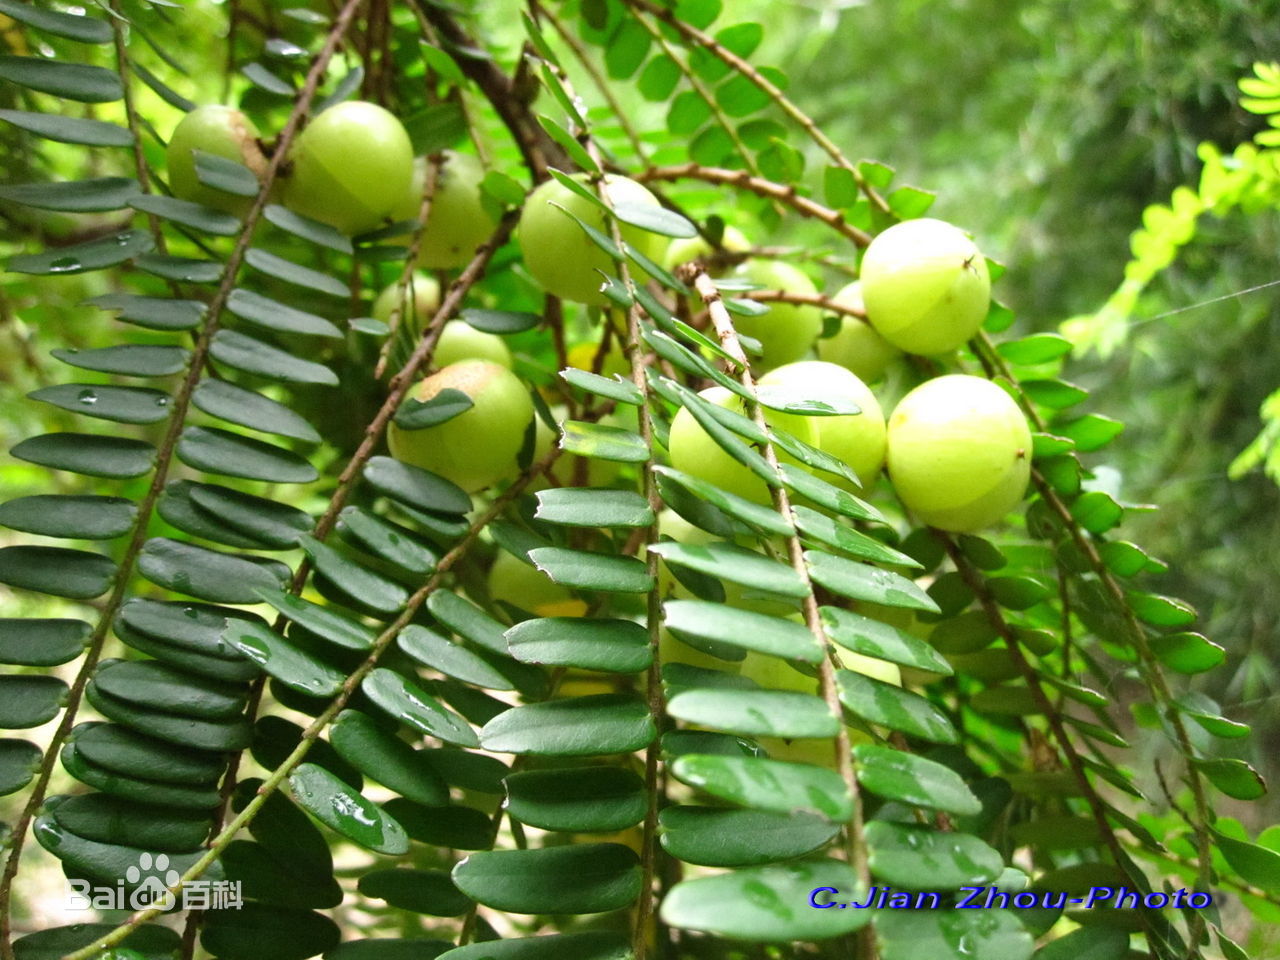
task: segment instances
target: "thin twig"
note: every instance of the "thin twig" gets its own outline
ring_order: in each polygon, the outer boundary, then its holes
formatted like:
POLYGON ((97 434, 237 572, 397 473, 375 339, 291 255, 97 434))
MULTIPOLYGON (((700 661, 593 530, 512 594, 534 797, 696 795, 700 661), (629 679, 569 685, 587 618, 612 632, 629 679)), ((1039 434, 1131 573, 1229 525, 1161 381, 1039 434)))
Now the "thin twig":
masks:
POLYGON ((784 186, 764 178, 753 176, 749 171, 705 166, 691 162, 679 165, 647 168, 633 177, 640 182, 691 179, 736 187, 779 201, 803 216, 821 221, 860 247, 865 247, 871 242, 871 235, 847 222, 841 211, 827 207, 799 193, 794 185, 784 186))

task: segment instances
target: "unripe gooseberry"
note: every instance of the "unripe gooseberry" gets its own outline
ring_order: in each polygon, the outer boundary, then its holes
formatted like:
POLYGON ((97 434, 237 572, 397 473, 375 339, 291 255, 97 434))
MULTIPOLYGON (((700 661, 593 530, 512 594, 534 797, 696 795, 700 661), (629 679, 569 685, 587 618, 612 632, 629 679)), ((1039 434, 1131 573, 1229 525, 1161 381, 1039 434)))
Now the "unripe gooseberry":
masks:
POLYGON ((1011 397, 997 385, 978 376, 948 375, 925 382, 905 396, 889 418, 887 463, 890 479, 900 501, 924 523, 952 532, 971 532, 991 525, 1003 518, 1023 497, 1029 481, 1032 440, 1025 416, 1011 397))
MULTIPOLYGON (((467 359, 487 360, 510 369, 512 365, 512 356, 503 338, 474 328, 464 320, 452 320, 445 323, 438 339, 431 361, 432 367, 439 369, 467 359)), ((415 274, 412 281, 412 297, 392 283, 375 298, 371 316, 388 325, 399 292, 405 299, 400 324, 418 335, 439 309, 439 287, 435 280, 423 274, 415 274)))
POLYGON ((174 130, 166 147, 166 159, 170 188, 176 197, 237 215, 243 215, 252 203, 252 198, 229 193, 202 183, 197 176, 194 151, 200 151, 240 163, 260 177, 266 168, 266 160, 259 145, 259 131, 250 119, 237 109, 221 105, 203 105, 186 114, 174 130))
POLYGON ((443 476, 468 492, 474 492, 515 476, 518 471, 517 458, 534 412, 532 401, 526 388, 512 372, 497 364, 481 360, 466 360, 451 365, 422 380, 412 394, 418 401, 428 401, 445 389, 459 390, 472 400, 473 406, 447 421, 427 428, 407 430, 392 423, 388 432, 388 442, 392 453, 397 459, 443 476))
MULTIPOLYGON (((613 260, 588 237, 567 211, 595 229, 609 236, 604 210, 552 178, 540 186, 526 199, 517 230, 517 238, 527 270, 547 292, 563 299, 589 305, 601 306, 608 302, 600 291, 604 279, 600 272, 617 278, 619 271, 613 260)), ((603 182, 612 205, 658 205, 657 199, 642 185, 621 176, 608 175, 603 182)), ((667 238, 631 225, 620 224, 621 237, 626 243, 651 260, 661 261, 667 238)), ((584 173, 573 178, 592 190, 584 173)), ((632 262, 630 266, 634 276, 639 271, 632 262)))
POLYGON ((862 292, 870 324, 888 341, 908 353, 928 355, 947 352, 961 346, 980 329, 990 305, 990 279, 987 262, 971 238, 952 224, 925 217, 896 224, 874 238, 864 255, 861 267, 862 292))
POLYGON ((346 235, 365 233, 387 224, 397 205, 403 200, 412 178, 413 152, 407 132, 395 116, 376 104, 350 100, 328 108, 314 118, 297 138, 290 153, 291 164, 284 186, 284 204, 296 212, 331 225, 346 235))
MULTIPOLYGON (((432 270, 454 269, 466 265, 473 257, 477 248, 489 238, 497 223, 482 201, 481 185, 486 171, 475 155, 444 151, 429 209, 428 217, 420 238, 417 265, 432 270)), ((424 156, 414 159, 410 185, 391 215, 393 221, 416 220, 419 215, 425 186, 428 160, 424 156)), ((408 236, 396 240, 408 243, 408 236)))
MULTIPOLYGON (((717 251, 706 239, 699 235, 691 238, 678 238, 670 241, 663 264, 666 269, 671 270, 682 264, 708 257, 717 251)), ((752 245, 745 235, 735 227, 725 225, 721 239, 720 248, 726 252, 743 253, 750 250, 752 245)), ((725 266, 710 269, 711 276, 722 276, 726 271, 725 266)))
MULTIPOLYGON (((865 383, 874 383, 882 377, 889 365, 901 357, 902 351, 888 342, 867 322, 855 316, 841 315, 839 328, 832 337, 818 339, 816 346, 819 359, 837 364, 851 371, 865 383)), ((840 289, 832 298, 834 302, 844 306, 865 311, 860 281, 855 281, 840 289)))
MULTIPOLYGON (((682 407, 673 420, 670 432, 668 449, 672 465, 677 469, 706 481, 727 492, 761 503, 771 502, 769 488, 763 480, 721 448, 687 409, 682 407)), ((816 446, 815 418, 764 409, 765 422, 772 427, 786 431, 802 441, 816 446)), ((702 391, 699 395, 705 400, 736 413, 745 414, 745 405, 741 399, 726 388, 717 386, 702 391)), ((780 461, 793 464, 797 462, 780 448, 774 447, 780 461)))
MULTIPOLYGON (((807 353, 822 330, 822 312, 818 306, 770 300, 768 312, 757 316, 734 316, 734 324, 738 331, 760 341, 763 352, 761 356, 753 359, 753 365, 764 371, 799 359, 807 353)), ((806 274, 784 261, 752 259, 739 266, 733 276, 747 280, 768 291, 810 295, 817 294, 816 287, 806 274)))
POLYGON ((545 573, 504 550, 499 550, 486 580, 490 599, 503 601, 539 617, 568 616, 583 616, 586 611, 586 604, 565 587, 555 583, 545 573))
MULTIPOLYGON (((758 385, 788 388, 798 395, 818 400, 828 397, 850 401, 860 409, 860 414, 810 417, 818 448, 844 462, 857 474, 862 485, 869 486, 878 475, 884 463, 886 446, 885 417, 874 394, 855 374, 841 366, 821 361, 801 361, 776 368, 760 378, 758 385)), ((831 477, 831 481, 849 487, 843 478, 831 477)))

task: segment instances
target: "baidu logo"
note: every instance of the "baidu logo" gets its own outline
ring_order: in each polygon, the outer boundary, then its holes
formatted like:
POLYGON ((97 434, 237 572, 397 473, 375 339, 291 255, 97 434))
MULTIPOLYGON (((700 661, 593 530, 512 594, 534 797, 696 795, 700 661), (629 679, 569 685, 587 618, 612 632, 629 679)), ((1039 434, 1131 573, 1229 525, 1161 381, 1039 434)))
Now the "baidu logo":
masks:
POLYGON ((96 886, 83 879, 68 880, 67 909, 75 911, 88 910, 139 910, 156 909, 166 911, 178 906, 184 909, 239 909, 242 905, 240 882, 199 880, 188 881, 175 893, 174 888, 180 884, 181 876, 165 853, 154 855, 143 851, 136 863, 126 869, 124 878, 116 881, 115 886, 96 886))

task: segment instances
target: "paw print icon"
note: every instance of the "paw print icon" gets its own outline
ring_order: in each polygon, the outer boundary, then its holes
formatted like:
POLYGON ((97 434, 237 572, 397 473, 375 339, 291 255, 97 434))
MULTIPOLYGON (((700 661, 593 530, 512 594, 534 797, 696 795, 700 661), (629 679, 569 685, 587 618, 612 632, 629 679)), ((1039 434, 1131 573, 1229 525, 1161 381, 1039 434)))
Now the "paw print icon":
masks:
POLYGON ((148 852, 142 852, 137 864, 128 866, 125 875, 126 884, 132 889, 129 898, 130 907, 135 910, 154 908, 165 910, 171 909, 175 905, 176 897, 168 888, 179 882, 180 875, 177 870, 171 868, 168 856, 162 853, 154 857, 148 852))

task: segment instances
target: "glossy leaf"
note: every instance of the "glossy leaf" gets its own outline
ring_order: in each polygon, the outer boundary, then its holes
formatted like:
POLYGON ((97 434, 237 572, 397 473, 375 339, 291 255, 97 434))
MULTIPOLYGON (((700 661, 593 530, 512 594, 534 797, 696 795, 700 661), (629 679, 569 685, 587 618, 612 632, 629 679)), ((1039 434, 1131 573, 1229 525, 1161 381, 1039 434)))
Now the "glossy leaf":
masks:
POLYGON ((310 696, 333 696, 341 688, 345 674, 294 645, 277 632, 264 626, 251 624, 241 625, 231 624, 223 634, 228 643, 262 668, 264 672, 289 687, 310 696))
POLYGON ((22 666, 55 666, 68 662, 80 654, 92 634, 92 626, 87 622, 70 618, 45 619, 0 618, 0 663, 22 666))
POLYGON ((454 867, 452 876, 459 889, 478 902, 495 909, 522 914, 548 913, 569 914, 597 913, 626 907, 640 894, 641 870, 638 858, 630 848, 617 844, 575 844, 569 846, 473 853, 454 867))
POLYGON ((643 626, 628 620, 596 618, 553 617, 528 620, 506 631, 505 638, 512 656, 521 662, 573 667, 589 670, 600 670, 618 673, 633 673, 647 668, 653 659, 648 632, 643 626))
POLYGON ((110 558, 85 551, 39 546, 13 546, 0 548, 0 582, 10 586, 73 599, 90 599, 105 593, 111 586, 117 571, 117 566, 110 558))
POLYGON ((723 643, 791 660, 818 664, 824 657, 824 648, 806 627, 793 621, 720 604, 694 600, 669 600, 663 606, 666 627, 679 637, 693 637, 718 643, 723 643))
POLYGON ((0 79, 8 80, 32 90, 83 103, 104 103, 119 100, 123 95, 123 86, 117 73, 101 67, 65 62, 37 57, 4 56, 0 56, 0 79))
POLYGON ((461 717, 442 706, 418 686, 391 670, 380 667, 370 672, 361 683, 361 689, 370 700, 390 717, 430 736, 435 736, 447 743, 473 747, 480 745, 480 741, 473 730, 461 717))
POLYGON ((739 805, 782 813, 809 811, 819 814, 834 822, 843 822, 852 815, 852 802, 845 784, 837 772, 805 764, 795 764, 749 757, 690 754, 681 756, 672 764, 671 772, 678 780, 739 805))
POLYGON ((785 596, 800 598, 808 595, 809 590, 805 580, 790 567, 750 550, 726 542, 714 542, 703 545, 680 544, 673 540, 648 545, 650 551, 658 554, 669 564, 684 566, 705 574, 730 581, 748 587, 785 596))
POLYGON ((578 768, 524 771, 511 774, 505 781, 508 793, 507 808, 512 816, 521 822, 541 829, 568 832, 614 832, 636 824, 644 818, 648 806, 642 779, 631 771, 611 766, 591 766, 578 768))
POLYGON ((486 750, 503 753, 549 756, 593 756, 632 752, 646 746, 656 736, 654 723, 644 702, 622 694, 603 694, 517 706, 505 711, 486 724, 479 737, 486 750))
POLYGON ((529 552, 529 559, 555 583, 579 589, 629 593, 644 593, 651 589, 653 581, 644 564, 634 557, 615 554, 605 554, 567 548, 550 546, 537 548, 529 552))
POLYGON ((67 432, 45 434, 27 439, 14 446, 10 452, 16 458, 48 467, 91 476, 120 479, 126 479, 143 475, 151 470, 155 451, 151 444, 143 441, 120 437, 73 433, 67 432))
MULTIPOLYGON (((372 779, 388 787, 409 800, 432 807, 446 805, 449 798, 448 786, 423 753, 418 751, 364 713, 349 709, 339 714, 329 732, 330 741, 341 756, 372 779)), ((411 835, 413 831, 405 824, 411 835)))
POLYGON ((184 370, 190 357, 190 352, 182 347, 138 344, 121 344, 116 346, 90 349, 60 348, 51 351, 52 355, 63 362, 75 367, 108 373, 144 377, 156 377, 170 375, 184 370))
POLYGON ((233 330, 221 329, 215 334, 209 351, 213 359, 234 369, 269 379, 295 383, 337 386, 339 382, 332 370, 322 364, 302 359, 268 344, 233 330))
POLYGON ((950 744, 959 743, 959 735, 945 713, 926 698, 897 686, 851 670, 838 670, 837 682, 841 703, 850 711, 864 720, 932 742, 950 744))
POLYGON ((947 676, 953 673, 951 666, 931 645, 907 633, 881 621, 833 606, 822 606, 820 610, 824 628, 829 638, 852 652, 947 676))
POLYGON ((881 796, 906 803, 941 810, 963 816, 972 816, 981 811, 981 804, 957 773, 937 762, 892 748, 865 744, 854 747, 855 768, 859 782, 868 790, 881 796))
POLYGON ((805 555, 811 575, 816 582, 845 597, 895 607, 933 612, 939 612, 938 606, 929 595, 913 582, 893 572, 816 551, 806 551, 805 555))
POLYGON ((668 703, 668 711, 671 716, 692 724, 749 736, 770 736, 788 739, 813 738, 832 738, 838 733, 839 723, 824 700, 812 695, 793 691, 763 690, 705 689, 686 690, 673 695, 668 703))
POLYGON ((373 851, 393 855, 401 855, 409 850, 409 841, 401 826, 377 806, 324 768, 313 763, 301 763, 289 777, 289 785, 299 805, 326 826, 355 843, 373 851))

